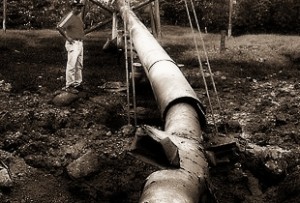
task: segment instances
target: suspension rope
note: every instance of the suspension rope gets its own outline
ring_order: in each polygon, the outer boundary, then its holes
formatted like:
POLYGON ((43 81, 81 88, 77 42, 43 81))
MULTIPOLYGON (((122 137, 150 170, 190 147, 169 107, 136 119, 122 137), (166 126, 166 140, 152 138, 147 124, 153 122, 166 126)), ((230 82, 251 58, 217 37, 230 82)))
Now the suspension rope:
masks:
POLYGON ((135 80, 135 70, 133 64, 134 64, 133 59, 133 49, 132 34, 131 29, 129 33, 130 45, 130 53, 131 71, 132 87, 133 101, 134 117, 134 123, 135 127, 137 126, 137 122, 136 107, 136 97, 135 80))
POLYGON ((201 39, 202 46, 205 56, 207 65, 211 79, 214 90, 216 97, 220 113, 221 112, 223 112, 220 104, 220 100, 219 98, 217 89, 215 83, 213 75, 207 53, 204 41, 203 36, 201 32, 200 26, 199 24, 197 15, 195 7, 194 2, 195 1, 191 0, 191 3, 194 16, 198 31, 200 39, 201 39))
POLYGON ((204 71, 203 66, 201 61, 200 52, 199 50, 197 41, 196 36, 194 31, 192 22, 188 6, 187 0, 184 0, 187 14, 189 22, 193 36, 195 46, 197 54, 198 61, 199 63, 200 69, 202 76, 205 87, 206 92, 209 104, 210 109, 212 113, 212 117, 216 132, 217 133, 218 133, 218 129, 217 128, 215 119, 214 115, 214 111, 212 105, 210 95, 208 89, 207 83, 204 75, 204 71))
POLYGON ((125 21, 123 21, 124 23, 124 47, 125 51, 124 53, 125 61, 126 77, 126 82, 127 98, 127 116, 128 126, 130 123, 130 99, 129 82, 129 72, 128 57, 128 53, 127 49, 128 51, 127 38, 127 25, 125 21))

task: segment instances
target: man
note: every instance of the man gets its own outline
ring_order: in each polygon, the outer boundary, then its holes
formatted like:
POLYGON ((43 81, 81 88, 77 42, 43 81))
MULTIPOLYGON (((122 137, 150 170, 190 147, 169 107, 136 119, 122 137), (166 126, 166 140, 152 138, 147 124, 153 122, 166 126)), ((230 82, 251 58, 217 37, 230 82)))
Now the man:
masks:
POLYGON ((65 46, 68 53, 68 59, 66 69, 66 86, 62 90, 72 93, 78 93, 82 88, 82 80, 83 58, 83 46, 84 28, 84 24, 82 20, 81 13, 82 9, 84 5, 80 0, 72 0, 71 6, 73 11, 69 12, 58 24, 57 29, 59 32, 66 40, 65 46))

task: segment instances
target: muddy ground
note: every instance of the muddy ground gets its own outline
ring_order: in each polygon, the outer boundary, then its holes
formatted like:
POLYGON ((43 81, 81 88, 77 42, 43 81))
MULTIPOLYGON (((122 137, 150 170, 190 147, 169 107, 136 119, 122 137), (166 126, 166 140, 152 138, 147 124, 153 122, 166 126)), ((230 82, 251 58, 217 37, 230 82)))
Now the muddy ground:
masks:
MULTIPOLYGON (((128 150, 134 137, 135 128, 128 127, 127 98, 124 89, 125 79, 124 62, 117 53, 105 53, 100 50, 106 39, 95 36, 88 37, 85 43, 85 90, 74 102, 65 106, 54 105, 53 100, 58 90, 64 85, 64 67, 66 59, 63 42, 58 36, 49 38, 35 38, 36 44, 28 46, 22 42, 15 41, 1 48, 0 67, 0 167, 2 171, 8 171, 12 182, 1 184, 0 201, 8 203, 46 203, 137 202, 146 177, 158 169, 129 155, 128 150), (96 157, 97 164, 88 173, 72 177, 70 171, 75 161, 87 157, 96 157), (106 86, 109 82, 119 82, 116 89, 106 86)), ((219 154, 218 160, 208 156, 210 167, 210 177, 208 183, 213 201, 226 203, 239 202, 300 202, 300 177, 299 173, 300 151, 299 147, 300 139, 300 85, 299 81, 300 71, 300 57, 291 59, 286 55, 286 61, 274 72, 267 75, 255 75, 240 73, 247 71, 247 67, 263 68, 272 67, 265 61, 249 61, 249 63, 229 63, 225 60, 211 61, 212 67, 220 67, 213 73, 221 104, 221 112, 217 107, 216 100, 211 87, 212 102, 216 112, 215 119, 219 133, 215 133, 206 93, 197 65, 193 62, 182 62, 185 66, 181 68, 206 108, 208 113, 208 125, 203 135, 205 139, 203 145, 207 148, 233 142, 226 150, 217 148, 214 155, 219 154), (282 73, 289 68, 296 74, 290 75, 282 73), (229 68, 238 70, 234 73, 225 71, 229 68)), ((137 87, 138 125, 147 124, 163 128, 163 123, 150 88, 147 83, 137 87)), ((168 51, 172 58, 181 52, 180 48, 168 47, 168 51)), ((130 114, 132 124, 132 114, 132 110, 130 114)))

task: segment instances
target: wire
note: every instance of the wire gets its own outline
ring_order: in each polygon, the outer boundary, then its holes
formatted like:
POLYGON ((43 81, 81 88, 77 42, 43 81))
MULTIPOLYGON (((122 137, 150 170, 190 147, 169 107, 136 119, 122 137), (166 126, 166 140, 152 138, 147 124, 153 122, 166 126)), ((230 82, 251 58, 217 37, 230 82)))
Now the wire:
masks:
POLYGON ((136 107, 136 97, 135 80, 135 70, 133 64, 133 49, 132 34, 130 30, 129 34, 130 40, 130 50, 131 66, 131 70, 132 88, 133 100, 134 116, 134 123, 135 127, 137 126, 137 122, 136 107))
POLYGON ((199 36, 201 40, 202 45, 206 60, 207 64, 207 65, 211 79, 213 85, 214 91, 216 96, 219 109, 220 112, 222 112, 222 109, 220 104, 220 100, 218 94, 218 93, 213 76, 211 69, 210 63, 208 57, 208 56, 205 45, 202 33, 201 32, 200 26, 198 20, 198 19, 195 8, 193 0, 191 0, 191 3, 195 20, 197 27, 199 35, 199 36))
POLYGON ((128 126, 130 123, 130 98, 129 81, 129 75, 128 58, 128 53, 127 49, 128 51, 127 36, 127 25, 125 21, 124 22, 124 46, 125 52, 124 50, 125 60, 126 77, 126 82, 127 98, 127 112, 128 126))

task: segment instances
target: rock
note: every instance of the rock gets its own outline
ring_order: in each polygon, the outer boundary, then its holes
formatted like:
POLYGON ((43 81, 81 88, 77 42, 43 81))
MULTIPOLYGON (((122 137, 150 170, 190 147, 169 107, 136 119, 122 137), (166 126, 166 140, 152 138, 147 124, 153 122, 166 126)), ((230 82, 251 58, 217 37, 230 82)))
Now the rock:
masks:
POLYGON ((65 158, 77 159, 80 155, 80 154, 84 149, 86 144, 84 140, 79 142, 74 145, 67 147, 65 151, 65 158))
POLYGON ((118 82, 107 82, 101 86, 100 87, 100 88, 106 90, 104 91, 113 92, 120 92, 126 90, 126 84, 125 84, 121 82, 117 81, 118 82))
MULTIPOLYGON (((299 168, 293 172, 292 173, 287 175, 283 181, 279 184, 278 191, 278 199, 282 202, 285 200, 289 200, 294 197, 300 199, 300 172, 299 168)), ((289 202, 293 202, 291 201, 286 201, 289 202)))
POLYGON ((59 94, 54 97, 52 101, 54 105, 59 106, 65 106, 69 105, 73 102, 77 100, 80 97, 76 94, 75 94, 67 92, 63 92, 59 94))
POLYGON ((253 197, 254 196, 261 196, 263 193, 261 189, 261 187, 258 179, 251 174, 253 173, 248 172, 247 175, 248 182, 247 186, 248 184, 248 189, 249 189, 253 197))
POLYGON ((36 169, 35 169, 27 164, 24 159, 14 156, 15 157, 11 157, 9 163, 10 161, 9 166, 10 172, 13 179, 19 177, 31 176, 32 174, 36 172, 36 169))
POLYGON ((289 119, 289 115, 282 113, 278 113, 275 117, 276 121, 275 119, 275 123, 276 127, 280 126, 285 125, 288 123, 289 119))
MULTIPOLYGON (((266 147, 253 144, 249 143, 246 150, 246 156, 247 156, 249 160, 256 160, 251 164, 255 164, 251 167, 258 169, 266 179, 268 176, 274 180, 279 178, 286 174, 285 173, 288 167, 288 165, 287 161, 288 157, 292 155, 294 153, 290 150, 285 150, 277 146, 266 146, 266 147), (263 167, 261 168, 259 170, 259 167, 263 167)), ((246 163, 250 165, 250 162, 246 163)))
POLYGON ((4 187, 7 188, 12 187, 13 183, 13 182, 10 176, 8 171, 5 167, 1 166, 0 167, 0 187, 4 187))
POLYGON ((67 166, 67 172, 70 177, 77 179, 88 176, 95 172, 99 170, 100 166, 100 161, 97 154, 94 152, 90 150, 82 156, 77 159, 71 163, 67 166))
POLYGON ((121 131, 124 136, 127 136, 134 135, 135 129, 135 127, 134 126, 129 124, 129 125, 122 126, 121 131))

